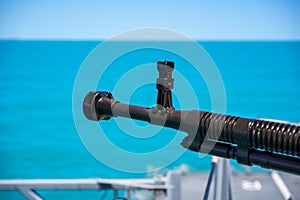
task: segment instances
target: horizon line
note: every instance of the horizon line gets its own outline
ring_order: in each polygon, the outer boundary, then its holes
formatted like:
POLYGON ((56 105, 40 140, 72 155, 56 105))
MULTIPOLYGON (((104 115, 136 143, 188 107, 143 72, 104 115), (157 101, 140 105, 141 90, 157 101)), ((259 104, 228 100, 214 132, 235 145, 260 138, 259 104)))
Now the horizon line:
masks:
MULTIPOLYGON (((286 38, 276 39, 260 38, 246 39, 230 39, 226 38, 222 39, 216 38, 217 39, 209 38, 211 39, 195 38, 190 38, 195 41, 210 42, 295 42, 300 41, 300 38, 296 38, 290 39, 286 38)), ((0 38, 0 41, 71 41, 90 41, 92 42, 109 40, 110 39, 108 38, 59 38, 0 38)), ((111 41, 179 41, 177 42, 186 41, 191 41, 189 40, 169 39, 125 39, 123 40, 110 40, 111 41)))

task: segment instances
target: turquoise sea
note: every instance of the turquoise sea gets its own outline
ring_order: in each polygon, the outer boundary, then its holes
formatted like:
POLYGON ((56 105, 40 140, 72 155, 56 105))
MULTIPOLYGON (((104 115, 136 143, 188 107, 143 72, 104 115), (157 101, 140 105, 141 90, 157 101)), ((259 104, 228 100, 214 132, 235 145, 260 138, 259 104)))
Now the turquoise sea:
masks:
MULTIPOLYGON (((115 178, 144 177, 145 173, 128 173, 112 169, 94 158, 83 145, 77 133, 73 119, 72 108, 72 95, 74 82, 78 71, 82 63, 87 56, 100 42, 96 41, 9 41, 1 40, 0 45, 0 165, 0 179, 69 178, 88 178, 92 177, 115 178)), ((259 117, 284 120, 300 123, 300 41, 256 42, 230 41, 203 42, 199 41, 217 65, 223 80, 226 91, 227 103, 227 114, 256 118, 259 117)), ((200 160, 196 153, 186 151, 181 157, 165 168, 172 169, 183 164, 188 165, 191 171, 208 171, 210 166, 209 157, 200 160)), ((146 85, 138 90, 132 97, 130 103, 147 106, 151 106, 155 103, 156 89, 154 85, 146 85)), ((41 192, 49 199, 66 198, 70 199, 91 198, 100 198, 99 193, 93 192, 41 192)), ((120 145, 138 153, 143 146, 152 148, 151 140, 147 141, 143 140, 143 145, 138 145, 138 140, 124 137, 120 145)), ((199 86, 195 86, 203 98, 199 108, 210 111, 210 103, 207 92, 202 91, 203 80, 199 80, 199 86)), ((119 139, 120 130, 113 122, 105 122, 104 126, 109 127, 112 141, 119 139)), ((171 130, 163 130, 167 133, 165 137, 161 135, 154 139, 157 146, 162 145, 173 136, 171 130)), ((0 192, 0 199, 24 199, 21 195, 16 192, 0 192)), ((106 76, 116 80, 120 77, 124 70, 117 73, 112 70, 106 72, 106 76)), ((150 57, 136 56, 138 63, 157 62, 150 57)), ((186 72, 189 80, 193 83, 197 82, 200 77, 188 76, 193 72, 186 72)), ((233 162, 234 167, 241 170, 241 166, 233 162)), ((125 71, 131 68, 127 61, 125 71)), ((174 65, 184 72, 183 66, 174 65)), ((109 153, 110 149, 104 149, 103 152, 109 153)), ((154 165, 150 159, 148 165, 154 165)), ((175 100, 175 106, 179 103, 175 100)), ((114 84, 113 80, 109 84, 114 84)))

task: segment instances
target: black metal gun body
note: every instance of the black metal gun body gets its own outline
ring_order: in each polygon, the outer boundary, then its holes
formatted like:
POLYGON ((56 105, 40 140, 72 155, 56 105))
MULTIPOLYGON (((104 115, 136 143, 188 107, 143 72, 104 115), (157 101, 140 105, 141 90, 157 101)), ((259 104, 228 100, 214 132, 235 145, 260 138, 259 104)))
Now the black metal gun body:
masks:
MULTIPOLYGON (((157 87, 158 91, 157 107, 149 108, 123 104, 113 98, 112 94, 108 92, 89 92, 85 98, 83 106, 84 113, 88 119, 96 121, 113 117, 124 117, 148 122, 152 124, 167 127, 185 132, 189 135, 180 143, 183 147, 196 152, 206 152, 210 154, 230 159, 236 159, 238 163, 246 165, 258 165, 264 168, 279 170, 300 175, 300 126, 290 124, 238 117, 195 110, 190 111, 182 110, 174 110, 172 105, 171 90, 173 85, 167 82, 172 81, 172 77, 168 75, 163 84, 165 85, 157 87), (168 85, 172 87, 165 87, 168 85)), ((159 62, 158 65, 164 65, 168 69, 170 62, 159 62)), ((162 83, 161 79, 156 82, 162 83)))

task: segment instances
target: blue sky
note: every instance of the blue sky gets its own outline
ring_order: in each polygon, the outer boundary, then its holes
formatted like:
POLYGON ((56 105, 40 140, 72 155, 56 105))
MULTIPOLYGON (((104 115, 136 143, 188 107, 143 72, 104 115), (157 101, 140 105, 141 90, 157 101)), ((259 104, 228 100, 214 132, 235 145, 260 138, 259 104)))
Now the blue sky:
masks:
POLYGON ((161 0, 141 1, 136 0, 130 1, 92 1, 64 0, 60 1, 50 0, 42 0, 38 1, 28 0, 1 0, 0 5, 0 39, 104 39, 127 30, 143 27, 158 27, 172 29, 187 35, 195 39, 210 40, 300 40, 300 1, 284 0, 207 0, 165 1, 161 0))

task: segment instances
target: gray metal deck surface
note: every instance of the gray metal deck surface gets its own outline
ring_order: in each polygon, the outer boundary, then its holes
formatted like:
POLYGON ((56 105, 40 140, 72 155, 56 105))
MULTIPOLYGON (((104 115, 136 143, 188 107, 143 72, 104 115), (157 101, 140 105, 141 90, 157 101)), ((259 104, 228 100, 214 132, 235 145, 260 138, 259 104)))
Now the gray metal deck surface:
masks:
MULTIPOLYGON (((233 199, 242 200, 263 200, 267 199, 276 200, 282 200, 283 198, 280 192, 276 186, 268 173, 252 173, 248 175, 243 173, 234 173, 231 177, 233 199), (242 182, 245 181, 254 182, 255 180, 259 181, 262 187, 260 191, 247 191, 242 188, 242 182)), ((208 174, 202 173, 193 173, 181 176, 181 199, 186 200, 198 200, 203 198, 203 194, 207 183, 208 174)), ((300 176, 288 174, 280 174, 280 175, 294 197, 294 199, 300 199, 300 176)), ((213 183, 210 192, 209 199, 213 199, 213 189, 213 183)))

